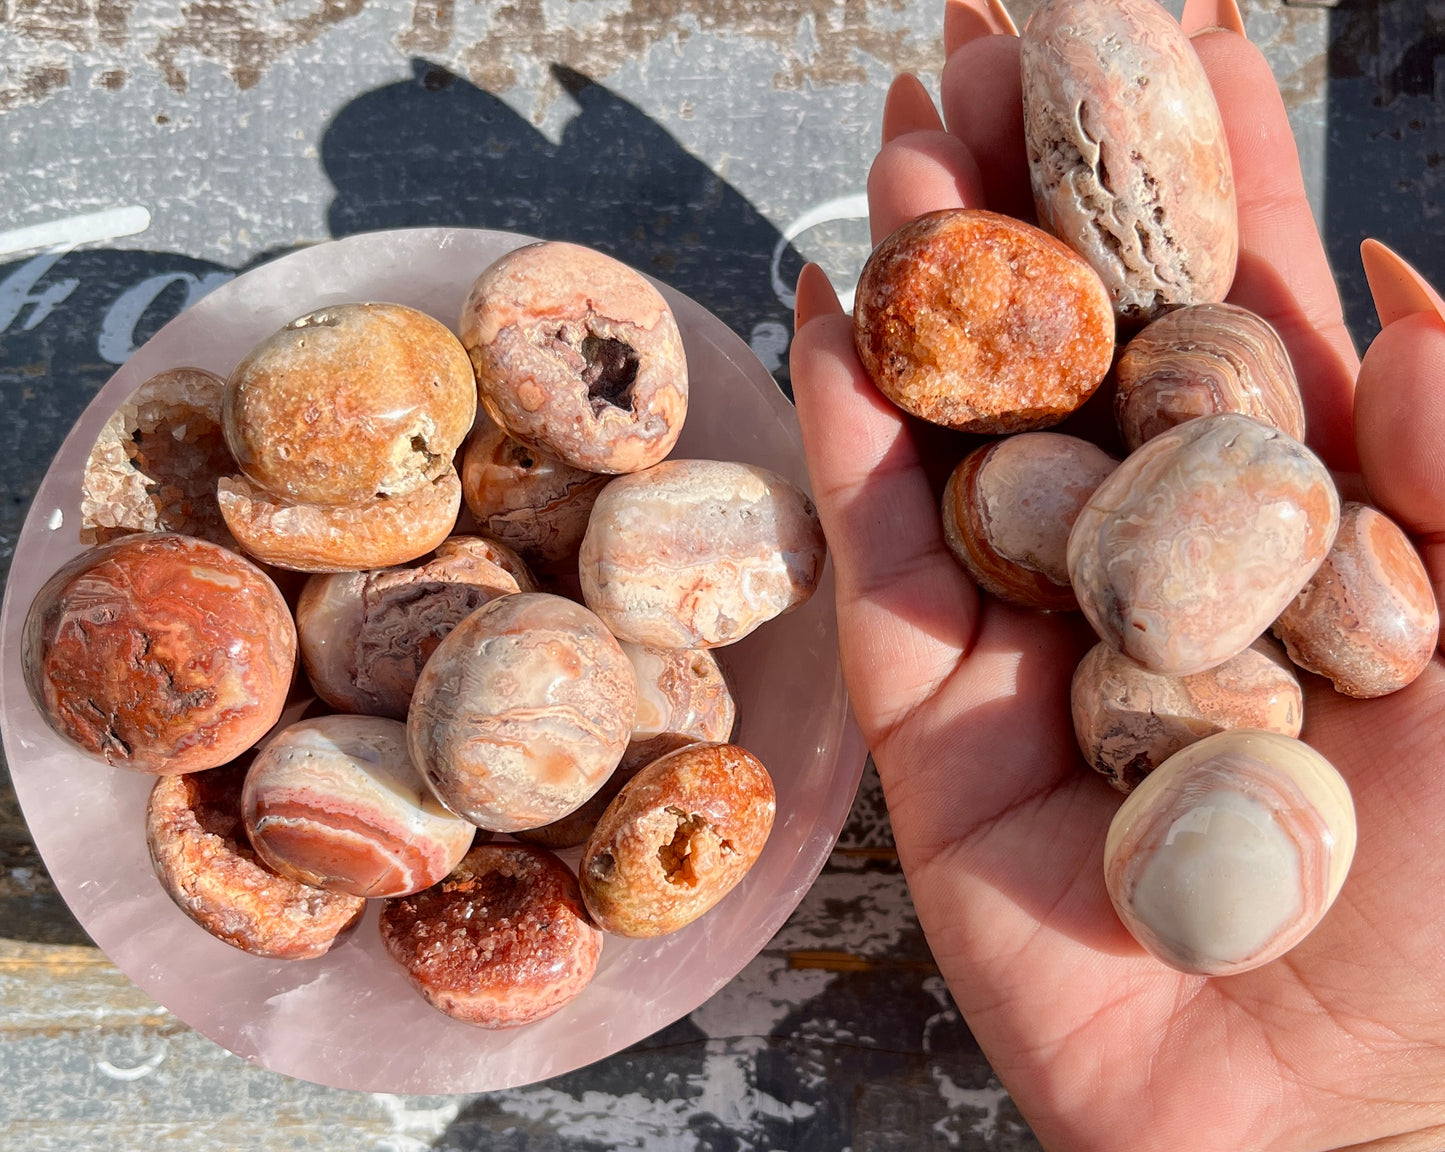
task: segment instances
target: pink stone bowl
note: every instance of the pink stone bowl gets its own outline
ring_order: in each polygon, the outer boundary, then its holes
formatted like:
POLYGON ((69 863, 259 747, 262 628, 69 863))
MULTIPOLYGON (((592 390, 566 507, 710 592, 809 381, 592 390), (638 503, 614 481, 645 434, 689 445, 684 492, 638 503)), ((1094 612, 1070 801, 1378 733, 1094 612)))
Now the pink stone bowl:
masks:
MULTIPOLYGON (((449 1019, 426 1004, 381 947, 374 904, 357 931, 321 959, 283 963, 247 955, 207 935, 173 905, 152 873, 145 842, 143 809, 155 778, 112 768, 81 755, 50 731, 26 692, 22 670, 22 630, 27 607, 47 577, 84 547, 78 542, 81 474, 89 450, 104 421, 143 380, 164 369, 190 364, 225 375, 254 344, 305 311, 348 301, 383 300, 414 306, 455 327, 466 292, 483 267, 531 238, 481 229, 419 229, 368 234, 319 245, 268 263, 225 284, 168 324, 115 373, 71 430, 37 492, 16 548, 0 618, 0 727, 16 793, 51 877, 83 927, 123 973, 186 1024, 258 1066, 325 1085, 374 1092, 421 1094, 491 1091, 556 1076, 617 1052, 695 1010, 760 952, 798 904, 826 861, 851 805, 867 752, 849 711, 837 655, 831 569, 810 603, 724 651, 742 717, 738 741, 770 767, 778 793, 778 819, 759 862, 715 910, 676 934, 647 941, 607 937, 596 978, 580 997, 554 1016, 522 1029, 491 1033, 449 1019)), ((807 479, 794 411, 745 342, 696 302, 659 283, 679 322, 691 370, 690 413, 674 456, 736 460, 765 466, 806 487, 807 479)), ((562 856, 575 868, 577 850, 562 856)))

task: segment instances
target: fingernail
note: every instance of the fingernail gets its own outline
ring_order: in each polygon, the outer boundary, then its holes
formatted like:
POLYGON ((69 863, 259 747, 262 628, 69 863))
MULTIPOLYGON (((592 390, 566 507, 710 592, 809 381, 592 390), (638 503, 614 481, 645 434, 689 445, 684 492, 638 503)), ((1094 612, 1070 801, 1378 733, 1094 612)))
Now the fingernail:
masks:
POLYGON ((1373 239, 1366 239, 1361 246, 1361 259, 1381 327, 1386 327, 1396 320, 1421 312, 1433 312, 1445 322, 1445 302, 1418 271, 1385 245, 1373 239))
POLYGON ((797 281, 795 303, 795 332, 800 331, 808 322, 821 316, 841 313, 842 309, 837 296, 827 276, 818 264, 808 263, 803 268, 797 281))
POLYGON ((995 34, 1018 35, 1018 29, 1002 0, 947 0, 944 19, 944 42, 946 55, 950 55, 957 49, 974 40, 995 34))
POLYGON ((901 73, 894 79, 886 96, 882 121, 882 140, 885 144, 895 138, 908 132, 924 130, 943 130, 943 124, 931 97, 921 82, 913 74, 901 73))
POLYGON ((1226 30, 1247 37, 1244 21, 1236 0, 1186 0, 1180 20, 1181 29, 1189 36, 1208 30, 1226 30))

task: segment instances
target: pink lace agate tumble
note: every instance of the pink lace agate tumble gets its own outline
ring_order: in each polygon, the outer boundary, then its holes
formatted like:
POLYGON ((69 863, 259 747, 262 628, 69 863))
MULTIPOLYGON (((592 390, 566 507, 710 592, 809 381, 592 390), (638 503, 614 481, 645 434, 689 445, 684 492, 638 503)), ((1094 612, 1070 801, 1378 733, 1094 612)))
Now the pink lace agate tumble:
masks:
POLYGON ((1303 691, 1281 645, 1268 637, 1261 637, 1240 654, 1211 669, 1189 676, 1167 676, 1150 672, 1102 642, 1090 650, 1077 667, 1071 685, 1071 708, 1076 736, 1084 759, 1117 789, 1127 794, 1149 773, 1182 748, 1216 732, 1240 728, 1262 729, 1297 738, 1303 723, 1303 691))
POLYGON ((511 1028, 530 1024, 560 1010, 592 981, 603 945, 603 935, 585 912, 577 880, 560 860, 543 850, 525 845, 499 844, 474 847, 445 882, 412 896, 386 901, 379 923, 383 945, 429 1004, 453 1018, 482 1028, 511 1028))
POLYGON ((442 639, 466 616, 498 596, 533 590, 530 578, 520 560, 510 550, 479 537, 449 537, 428 562, 415 566, 313 576, 307 581, 297 606, 296 617, 302 658, 312 687, 329 704, 340 711, 405 720, 419 672, 442 639))
POLYGON ((541 448, 575 468, 598 473, 629 473, 659 462, 669 453, 681 432, 687 411, 688 379, 686 356, 678 326, 664 298, 641 273, 598 251, 570 243, 546 242, 515 249, 481 272, 463 306, 458 330, 474 368, 480 401, 489 417, 519 441, 541 448))
POLYGON ((1297 665, 1330 679, 1338 691, 1359 698, 1373 698, 1399 690, 1413 681, 1430 662, 1439 639, 1439 612, 1427 571, 1405 533, 1387 516, 1363 504, 1347 503, 1343 508, 1338 536, 1325 562, 1275 622, 1274 630, 1297 665))
POLYGON ((264 735, 279 719, 294 673, 297 641, 288 606, 272 581, 251 562, 207 540, 172 534, 142 534, 125 537, 82 554, 51 578, 33 601, 25 626, 25 669, 31 695, 53 728, 81 748, 111 764, 162 775, 179 774, 217 767, 234 759, 264 735))
POLYGON ((635 715, 637 698, 632 666, 604 625, 589 609, 557 595, 534 593, 500 597, 468 617, 441 642, 419 677, 407 721, 411 756, 439 798, 455 813, 483 828, 506 832, 545 825, 583 805, 605 782, 623 755, 635 715))
POLYGON ((1151 671, 1172 675, 1200 673, 1238 654, 1264 632, 1325 559, 1339 523, 1339 500, 1328 470, 1307 448, 1275 429, 1244 416, 1223 413, 1186 422, 1144 444, 1100 485, 1076 520, 1068 543, 1068 568, 1079 605, 1101 638, 1151 671))
POLYGON ((815 507, 805 492, 776 473, 753 465, 710 460, 669 460, 650 469, 613 480, 597 498, 578 560, 583 598, 619 639, 657 648, 712 648, 738 641, 767 621, 804 604, 811 596, 822 573, 826 548, 815 507))
POLYGON ((1048 0, 1033 11, 1020 38, 1025 135, 1031 179, 1040 222, 1093 265, 1108 289, 1119 317, 1132 322, 1147 321, 1171 305, 1223 300, 1233 281, 1238 247, 1238 229, 1231 161, 1223 126, 1208 78, 1179 24, 1154 0, 1048 0))
POLYGON ((1068 536, 1077 515, 1097 487, 1118 465, 1118 461, 1088 441, 1057 433, 1037 432, 1006 437, 974 450, 955 468, 946 486, 942 502, 944 538, 950 550, 982 589, 1007 602, 1044 610, 1075 610, 1078 605, 1069 581, 1066 554, 1068 536))
POLYGON ((577 556, 594 501, 611 476, 580 470, 547 453, 515 440, 480 411, 462 456, 461 471, 463 498, 482 532, 515 549, 541 572, 575 572, 577 556))
POLYGON ((1305 414, 1295 372, 1283 342, 1268 321, 1241 307, 1219 302, 1181 307, 1154 320, 1130 341, 1115 368, 1115 412, 1120 434, 1130 452, 1162 431, 1190 419, 1221 412, 1235 412, 1258 419, 1303 442, 1305 435, 1305 414))
POLYGON ((370 716, 335 715, 304 720, 281 731, 259 752, 248 771, 242 798, 242 811, 247 833, 259 856, 278 873, 317 888, 364 897, 400 896, 418 891, 444 879, 471 846, 477 828, 445 810, 431 794, 407 753, 405 726, 397 721, 370 716))

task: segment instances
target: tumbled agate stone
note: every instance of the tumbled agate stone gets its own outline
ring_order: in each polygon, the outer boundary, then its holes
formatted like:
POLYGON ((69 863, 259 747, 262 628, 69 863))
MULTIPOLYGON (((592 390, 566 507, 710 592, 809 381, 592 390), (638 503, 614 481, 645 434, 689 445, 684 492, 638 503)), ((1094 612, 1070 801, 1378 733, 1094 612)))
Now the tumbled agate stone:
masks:
POLYGON ((709 911, 741 881, 763 851, 775 817, 776 797, 771 777, 760 761, 745 749, 731 744, 691 744, 655 761, 639 771, 607 809, 583 849, 578 875, 586 908, 605 931, 634 938, 652 937, 676 931, 709 911))
POLYGON ((340 711, 405 720, 418 674, 439 643, 463 618, 494 598, 533 588, 518 558, 503 547, 479 537, 449 537, 431 560, 421 565, 313 576, 306 582, 297 605, 296 618, 301 654, 309 681, 320 697, 340 711))
POLYGON ((949 549, 981 587, 1002 600, 1028 607, 1049 610, 1070 610, 1078 608, 1067 571, 1066 552, 1068 536, 1077 515, 1099 483, 1118 466, 1118 461, 1088 441, 1057 433, 1035 432, 1008 437, 975 449, 954 470, 946 486, 942 503, 944 536, 949 549))
POLYGON ((467 853, 477 828, 446 810, 429 791, 407 754, 405 726, 398 721, 369 716, 335 715, 300 721, 279 733, 258 753, 248 772, 242 797, 242 811, 248 836, 258 855, 278 873, 314 887, 365 897, 397 896, 419 891, 443 879, 467 853))
POLYGON ((975 433, 1012 433, 1055 425, 1083 404, 1096 389, 1111 365, 1115 328, 1107 294, 1095 272, 1069 248, 1035 226, 985 210, 955 209, 929 213, 904 224, 875 248, 860 275, 853 312, 855 348, 866 371, 879 390, 898 407, 929 422, 975 433))
POLYGON ((1093 265, 1107 287, 1118 315, 1128 321, 1147 321, 1169 306, 1223 300, 1231 285, 1239 246, 1232 167, 1222 121, 1207 77, 1185 34, 1156 0, 1048 0, 1031 14, 1020 39, 1025 134, 1032 187, 1040 222, 1093 265))
POLYGON ((1180 676, 1203 672, 1239 653, 1265 631, 1325 559, 1339 523, 1339 500, 1328 470, 1307 448, 1277 430, 1238 414, 1219 414, 1184 423, 1144 444, 1100 484, 1075 522, 1068 544, 1068 568, 1078 603, 1101 638, 1151 671, 1180 676))
POLYGON ((380 497, 398 497, 433 483, 448 470, 472 423, 478 400, 468 358, 456 337, 440 322, 412 308, 390 303, 346 303, 320 309, 294 320, 250 352, 231 373, 223 393, 222 420, 226 441, 240 468, 253 483, 285 501, 326 506, 354 505, 380 497))
POLYGON ((636 713, 636 688, 631 664, 602 622, 585 607, 557 595, 522 593, 497 598, 462 621, 437 647, 418 678, 406 727, 413 760, 447 808, 480 827, 507 832, 550 824, 583 804, 606 782, 625 750, 636 713))
POLYGON ((1303 691, 1280 644, 1263 636, 1238 655, 1209 670, 1189 676, 1167 676, 1150 672, 1102 642, 1089 651, 1076 669, 1071 686, 1071 708, 1077 741, 1085 760, 1118 790, 1129 793, 1144 777, 1180 749, 1216 732, 1240 728, 1260 729, 1297 737, 1303 722, 1303 691))
POLYGON ((1351 502, 1343 506, 1338 535, 1322 566, 1277 619, 1273 631, 1284 643, 1291 658, 1301 667, 1329 678, 1338 691, 1359 698, 1373 698, 1398 690, 1413 681, 1430 662, 1439 639, 1439 612, 1429 577, 1418 554, 1404 532, 1387 516, 1365 505, 1351 502))
POLYGON ((801 489, 770 470, 746 464, 707 460, 669 460, 648 470, 613 480, 597 498, 579 556, 579 574, 586 603, 619 639, 657 648, 711 648, 739 641, 760 625, 807 602, 821 577, 826 548, 813 502, 801 489))
POLYGON ((660 292, 643 275, 603 253, 574 244, 547 241, 515 249, 481 272, 463 306, 458 332, 474 367, 480 402, 491 420, 516 438, 585 471, 604 473, 630 473, 662 461, 679 437, 687 412, 688 380, 685 350, 675 318, 660 292))
POLYGON ((81 748, 113 765, 166 775, 213 768, 231 761, 263 736, 279 719, 295 667, 296 636, 289 609, 273 582, 251 562, 209 541, 175 534, 137 534, 85 552, 49 580, 32 603, 25 625, 24 658, 30 694, 55 730, 81 748))
POLYGON ((693 742, 724 742, 730 739, 737 720, 736 704, 714 654, 704 650, 655 649, 621 641, 636 676, 638 699, 636 717, 626 751, 616 770, 601 789, 582 806, 559 821, 537 829, 516 831, 516 839, 556 850, 583 844, 612 800, 643 766, 668 753, 693 742))
POLYGON ((1273 733, 1240 730, 1213 735, 1178 752, 1144 780, 1125 801, 1110 826, 1105 846, 1105 878, 1110 897, 1123 923, 1147 951, 1167 965, 1184 972, 1216 976, 1246 971, 1275 959, 1300 942, 1322 919, 1343 885, 1356 845, 1355 812, 1347 785, 1330 763, 1303 742, 1273 733))
POLYGON ((1115 413, 1122 438, 1130 452, 1155 435, 1189 419, 1222 412, 1234 412, 1253 417, 1301 441, 1305 438, 1305 416, 1298 384, 1287 350, 1270 323, 1246 309, 1221 302, 1182 307, 1162 316, 1145 327, 1128 344, 1115 369, 1115 413))
POLYGON ((512 438, 482 413, 478 417, 464 450, 460 469, 463 498, 483 533, 511 547, 541 571, 575 570, 576 558, 596 496, 611 477, 574 468, 554 456, 512 438))
POLYGON ((461 486, 455 469, 449 466, 437 478, 396 497, 381 495, 354 505, 328 505, 291 501, 267 491, 242 476, 224 477, 218 481, 217 500, 229 530, 247 553, 266 564, 299 572, 330 572, 386 567, 416 559, 440 545, 454 527, 461 502, 461 486))

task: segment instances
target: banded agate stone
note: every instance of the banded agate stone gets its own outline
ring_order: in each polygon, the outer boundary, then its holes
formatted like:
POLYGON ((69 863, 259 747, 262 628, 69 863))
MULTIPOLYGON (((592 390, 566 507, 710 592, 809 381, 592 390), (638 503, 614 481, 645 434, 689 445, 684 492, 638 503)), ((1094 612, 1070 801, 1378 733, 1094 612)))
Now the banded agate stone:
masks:
POLYGON ((1123 923, 1149 953, 1179 971, 1214 976, 1243 972, 1271 961, 1299 943, 1322 919, 1342 887, 1354 853, 1357 829, 1349 788, 1327 760, 1303 742, 1273 733, 1238 729, 1213 735, 1176 753, 1131 793, 1111 823, 1105 846, 1105 877, 1109 895, 1123 923))

